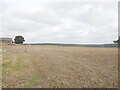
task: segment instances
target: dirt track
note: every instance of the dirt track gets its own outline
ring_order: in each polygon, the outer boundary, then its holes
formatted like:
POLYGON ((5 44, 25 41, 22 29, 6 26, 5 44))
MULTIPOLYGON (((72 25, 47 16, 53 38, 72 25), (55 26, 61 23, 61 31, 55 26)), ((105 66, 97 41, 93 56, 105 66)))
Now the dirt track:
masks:
POLYGON ((101 87, 110 88, 117 87, 118 73, 117 71, 118 67, 118 52, 117 48, 101 48, 77 47, 47 46, 18 45, 18 46, 14 45, 12 46, 5 46, 4 45, 3 50, 7 50, 1 54, 3 54, 3 66, 2 64, 3 70, 3 87, 10 87, 15 88, 13 87, 36 88, 62 88, 80 88, 84 87, 89 88, 93 87, 94 88, 103 88, 101 87))

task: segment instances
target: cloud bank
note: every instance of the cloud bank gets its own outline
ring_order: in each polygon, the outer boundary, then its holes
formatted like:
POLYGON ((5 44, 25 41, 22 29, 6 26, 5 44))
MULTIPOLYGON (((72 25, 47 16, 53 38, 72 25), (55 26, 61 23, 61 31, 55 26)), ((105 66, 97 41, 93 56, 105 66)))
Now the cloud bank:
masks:
POLYGON ((85 2, 87 3, 79 2, 38 2, 40 1, 33 2, 29 2, 33 0, 26 1, 16 2, 18 1, 10 2, 6 0, 2 3, 2 8, 0 11, 0 21, 1 19, 0 26, 0 32, 2 32, 2 37, 10 37, 14 38, 17 35, 21 35, 25 37, 26 43, 30 42, 31 43, 40 42, 45 43, 43 42, 52 43, 85 43, 112 43, 113 40, 117 39, 118 35, 118 10, 117 3, 109 2, 108 3, 104 2, 89 2, 91 3, 85 2))

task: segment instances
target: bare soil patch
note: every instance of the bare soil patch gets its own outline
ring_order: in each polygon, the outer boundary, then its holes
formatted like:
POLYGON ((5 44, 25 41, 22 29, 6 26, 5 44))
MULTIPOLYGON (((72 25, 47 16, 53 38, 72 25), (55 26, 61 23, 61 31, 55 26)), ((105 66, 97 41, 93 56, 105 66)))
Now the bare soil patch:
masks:
POLYGON ((3 46, 3 50, 6 50, 6 52, 2 52, 2 58, 3 82, 2 87, 7 88, 7 87, 12 88, 63 88, 84 88, 82 87, 89 88, 114 88, 118 87, 118 49, 116 48, 104 48, 90 47, 92 48, 86 47, 72 47, 52 46, 40 46, 34 45, 36 46, 30 45, 10 45, 6 46, 3 46))

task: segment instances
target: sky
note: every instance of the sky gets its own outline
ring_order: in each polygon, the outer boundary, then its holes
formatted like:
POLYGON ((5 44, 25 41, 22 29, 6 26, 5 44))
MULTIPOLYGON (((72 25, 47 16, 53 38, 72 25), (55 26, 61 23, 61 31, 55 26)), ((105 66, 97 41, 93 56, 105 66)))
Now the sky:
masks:
POLYGON ((14 37, 18 35, 22 35, 25 39, 26 44, 27 43, 66 43, 85 44, 96 44, 111 43, 118 38, 118 3, 116 2, 72 2, 54 2, 56 1, 51 2, 45 1, 47 2, 40 2, 40 0, 3 0, 1 4, 2 4, 0 8, 0 32, 2 32, 0 36, 3 37, 10 37, 14 39, 14 37))

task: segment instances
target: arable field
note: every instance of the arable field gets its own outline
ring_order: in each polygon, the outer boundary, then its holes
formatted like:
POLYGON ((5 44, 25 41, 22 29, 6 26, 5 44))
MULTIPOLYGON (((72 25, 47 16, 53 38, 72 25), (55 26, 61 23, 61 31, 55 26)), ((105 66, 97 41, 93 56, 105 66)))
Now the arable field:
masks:
POLYGON ((116 48, 107 48, 87 47, 73 47, 53 46, 49 46, 29 45, 5 45, 4 47, 3 45, 2 56, 2 83, 3 81, 2 86, 4 88, 52 88, 101 88, 113 88, 118 87, 118 49, 116 48))

